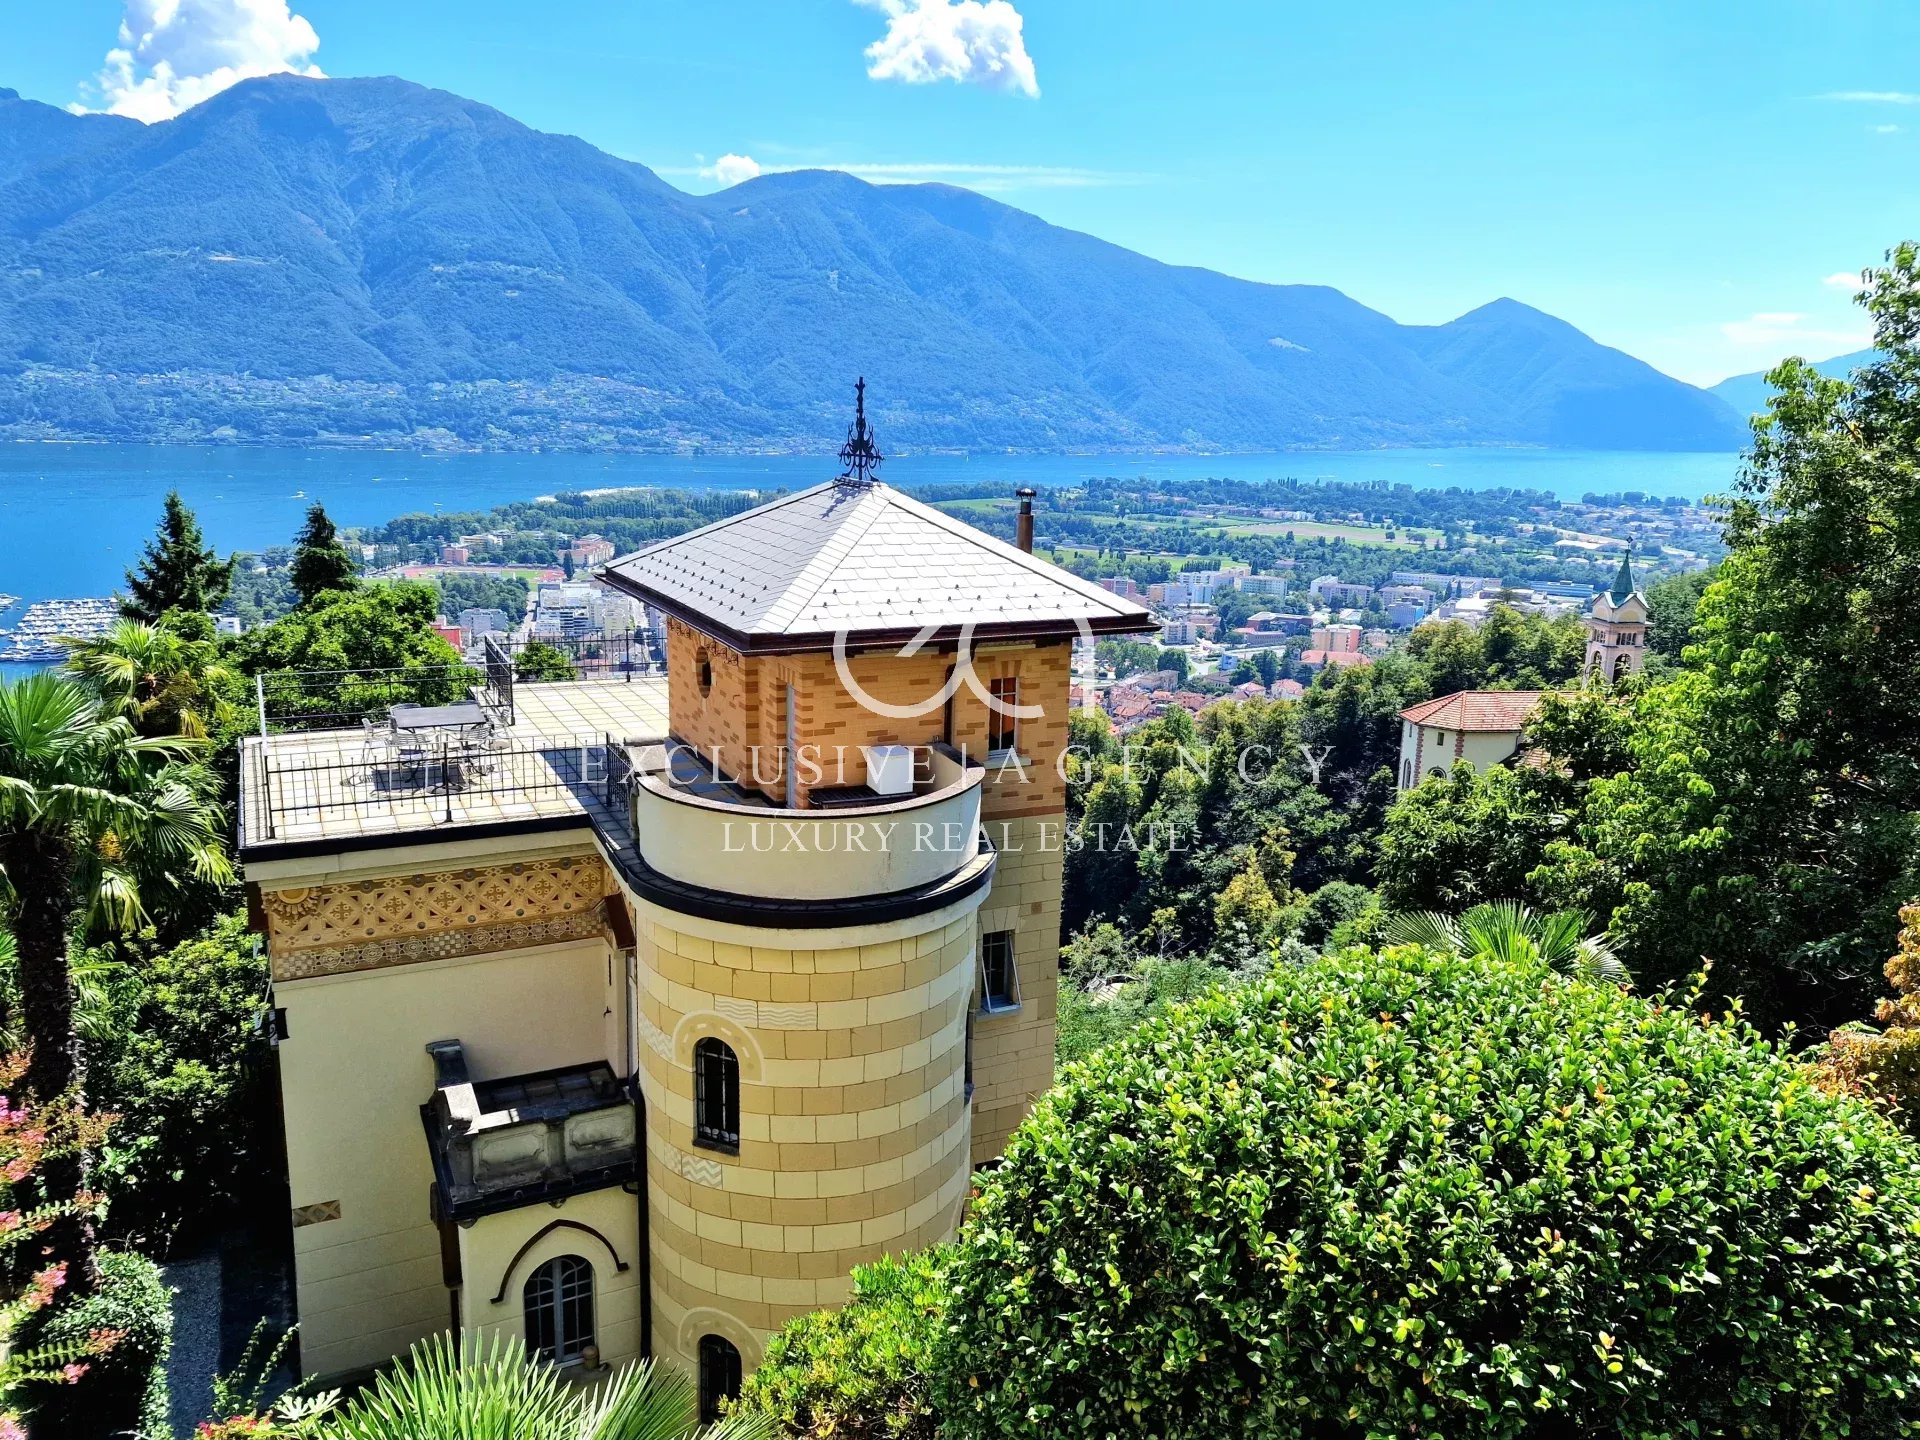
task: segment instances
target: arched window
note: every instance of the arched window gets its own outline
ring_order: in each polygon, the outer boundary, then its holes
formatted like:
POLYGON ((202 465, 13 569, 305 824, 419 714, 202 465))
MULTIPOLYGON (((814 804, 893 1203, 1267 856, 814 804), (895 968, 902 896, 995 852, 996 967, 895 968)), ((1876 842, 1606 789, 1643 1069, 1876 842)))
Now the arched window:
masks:
POLYGON ((694 1048, 695 1090, 695 1144, 737 1154, 739 1146, 740 1085, 738 1061, 734 1051, 723 1041, 709 1036, 698 1040, 694 1048))
POLYGON ((523 1293, 527 1348, 558 1364, 577 1361, 586 1347, 595 1344, 593 1270, 590 1263, 578 1255, 563 1255, 543 1263, 528 1278, 523 1293))
POLYGON ((712 661, 708 651, 703 648, 696 652, 695 660, 696 680, 699 692, 703 698, 709 695, 713 681, 712 661))
POLYGON ((699 1392, 701 1421, 710 1423, 720 1418, 721 1400, 737 1398, 742 1385, 742 1363, 740 1353, 730 1341, 716 1334, 707 1334, 699 1341, 699 1392))
POLYGON ((1613 671, 1613 679, 1618 680, 1632 669, 1632 659, 1631 655, 1623 653, 1616 658, 1613 671))

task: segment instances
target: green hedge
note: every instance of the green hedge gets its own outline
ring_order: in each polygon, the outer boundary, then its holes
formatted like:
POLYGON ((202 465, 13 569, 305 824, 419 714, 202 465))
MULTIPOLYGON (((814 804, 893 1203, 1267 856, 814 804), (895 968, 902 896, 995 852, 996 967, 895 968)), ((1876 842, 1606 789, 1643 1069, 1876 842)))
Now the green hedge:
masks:
POLYGON ((1818 1092, 1802 1067, 1736 1022, 1712 1022, 1620 992, 1539 972, 1403 951, 1343 954, 1231 994, 1205 997, 1066 1071, 985 1181, 951 1266, 953 1327, 937 1350, 938 1400, 945 1436, 1339 1436, 1881 1436, 1920 1432, 1920 1152, 1858 1103, 1818 1092))
POLYGON ((844 1309, 807 1315, 790 1323, 770 1342, 764 1362, 747 1382, 738 1405, 741 1412, 769 1417, 780 1434, 843 1440, 930 1440, 938 1433, 930 1401, 931 1377, 927 1368, 943 1324, 949 1288, 945 1272, 949 1252, 937 1249, 898 1260, 890 1257, 853 1272, 853 1297, 844 1309))
POLYGON ((133 1431, 141 1436, 167 1440, 169 1398, 166 1371, 172 1340, 171 1293, 154 1262, 134 1252, 103 1252, 100 1256, 101 1283, 93 1293, 68 1304, 56 1304, 35 1342, 43 1345, 83 1339, 100 1329, 119 1332, 122 1338, 107 1355, 89 1363, 89 1371, 74 1385, 36 1387, 37 1414, 29 1432, 83 1436, 133 1431))

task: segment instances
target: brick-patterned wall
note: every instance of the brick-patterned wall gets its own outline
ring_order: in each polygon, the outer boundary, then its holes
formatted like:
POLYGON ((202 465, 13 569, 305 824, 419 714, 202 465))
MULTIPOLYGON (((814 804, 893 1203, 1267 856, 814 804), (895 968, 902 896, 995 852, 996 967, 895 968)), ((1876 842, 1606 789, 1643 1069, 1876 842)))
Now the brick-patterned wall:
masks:
POLYGON ((979 912, 978 931, 1015 930, 1015 959, 1019 973, 1020 1009, 1009 1013, 976 1016, 974 1023, 974 1099, 973 1160, 977 1164, 998 1156, 1012 1131, 1053 1082, 1057 1008, 1063 857, 1060 847, 1061 816, 989 820, 986 827, 1000 851, 991 888, 979 912))
POLYGON ((942 1240, 956 1229, 969 1183, 971 1118, 963 1087, 966 1012, 974 995, 974 902, 886 926, 820 933, 818 948, 794 948, 794 932, 765 934, 692 919, 637 902, 637 1031, 647 1115, 646 1134, 656 1351, 692 1367, 702 1333, 727 1334, 753 1366, 766 1336, 792 1316, 845 1301, 852 1266, 942 1240), (726 1040, 740 1058, 742 1077, 740 1154, 729 1155, 694 1144, 693 1045, 705 1034, 726 1040))
MULTIPOLYGON (((812 785, 859 784, 865 781, 863 746, 889 744, 923 745, 945 738, 976 757, 986 756, 991 714, 982 694, 963 682, 952 699, 951 737, 944 706, 934 704, 918 715, 899 717, 875 712, 843 684, 831 652, 743 657, 676 620, 668 621, 669 715, 674 736, 711 757, 716 746, 728 777, 781 799, 786 785, 778 752, 785 740, 785 687, 794 685, 797 742, 821 767, 819 778, 802 769, 801 802, 812 785), (713 665, 712 691, 702 698, 696 680, 697 656, 704 650, 713 665)), ((1044 715, 1019 721, 1018 748, 1022 765, 991 765, 983 797, 983 812, 992 817, 1062 812, 1065 798, 1057 760, 1066 743, 1072 647, 1067 642, 976 648, 972 663, 981 693, 997 678, 1018 677, 1022 706, 1043 705, 1044 715)), ((955 661, 951 651, 901 656, 892 652, 855 653, 847 662, 855 683, 871 698, 894 707, 917 708, 939 694, 955 661)))

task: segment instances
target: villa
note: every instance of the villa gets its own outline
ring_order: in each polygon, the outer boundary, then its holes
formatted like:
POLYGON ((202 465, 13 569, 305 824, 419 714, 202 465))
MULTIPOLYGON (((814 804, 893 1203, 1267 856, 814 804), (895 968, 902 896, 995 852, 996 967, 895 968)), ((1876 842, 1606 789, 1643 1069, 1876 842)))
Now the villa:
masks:
POLYGON ((559 1364, 582 1369, 658 1355, 696 1372, 708 1413, 760 1361, 767 1336, 791 1317, 846 1299, 851 1267, 954 1235, 970 1182, 1052 1081, 1071 653, 1075 640, 1153 630, 1140 605, 1033 557, 1028 515, 1017 546, 995 540, 874 480, 870 433, 857 420, 846 476, 605 564, 597 578, 664 618, 666 674, 607 674, 567 685, 520 683, 495 639, 476 682, 371 712, 299 678, 261 698, 262 730, 241 749, 241 847, 251 912, 271 957, 303 1370, 326 1376, 364 1371, 436 1330, 517 1335, 559 1364))

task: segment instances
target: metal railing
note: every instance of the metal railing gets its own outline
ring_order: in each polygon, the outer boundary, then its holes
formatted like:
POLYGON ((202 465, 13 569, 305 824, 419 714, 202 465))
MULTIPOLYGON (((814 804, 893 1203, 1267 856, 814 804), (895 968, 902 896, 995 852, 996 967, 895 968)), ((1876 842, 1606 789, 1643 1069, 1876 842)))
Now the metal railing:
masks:
POLYGON ((628 796, 634 770, 630 752, 627 746, 618 742, 610 733, 603 736, 605 767, 603 802, 606 809, 613 814, 623 816, 627 813, 628 796))
POLYGON ((377 669, 287 670, 268 672, 256 676, 256 700, 262 733, 350 729, 369 719, 384 719, 396 704, 439 705, 465 700, 489 681, 484 667, 462 664, 377 669))
POLYGON ((497 647, 512 659, 522 680, 626 679, 664 672, 664 665, 647 630, 627 632, 591 632, 570 637, 539 633, 519 638, 488 634, 483 639, 489 653, 497 647), (531 663, 534 656, 542 663, 531 663))
POLYGON ((355 728, 368 719, 384 719, 396 704, 441 705, 476 697, 501 724, 514 723, 516 683, 625 680, 664 672, 645 631, 610 635, 598 634, 559 640, 516 640, 492 634, 483 636, 478 658, 472 663, 387 668, 270 671, 254 677, 260 734, 355 728))
MULTIPOLYGON (((264 840, 282 838, 286 832, 306 826, 355 826, 385 815, 405 827, 484 821, 499 809, 490 800, 563 802, 570 799, 583 806, 599 803, 614 792, 605 737, 508 739, 498 733, 480 740, 449 734, 422 737, 419 741, 396 741, 376 732, 355 754, 344 748, 331 757, 259 743, 252 745, 251 778, 257 801, 249 808, 264 840)), ((620 824, 626 824, 623 806, 610 806, 620 824)))

